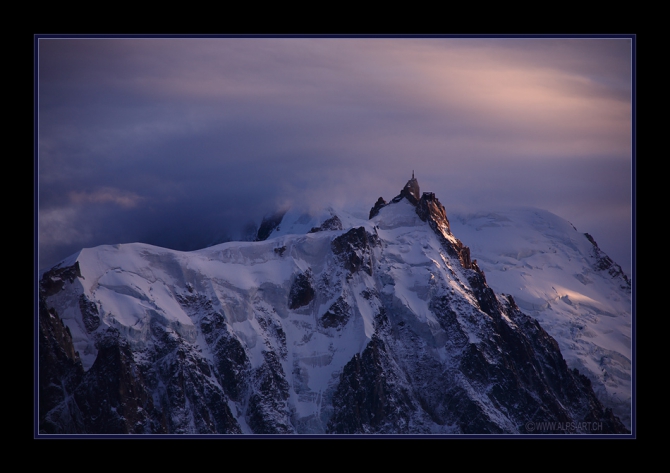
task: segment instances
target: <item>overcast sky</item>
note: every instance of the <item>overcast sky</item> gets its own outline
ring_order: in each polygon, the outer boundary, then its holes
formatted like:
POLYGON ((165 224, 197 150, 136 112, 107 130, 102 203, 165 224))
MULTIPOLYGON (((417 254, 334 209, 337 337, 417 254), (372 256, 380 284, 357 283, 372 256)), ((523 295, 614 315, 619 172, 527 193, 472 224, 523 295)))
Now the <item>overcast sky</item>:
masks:
POLYGON ((358 203, 370 208, 381 195, 387 200, 398 194, 414 169, 422 191, 433 191, 450 213, 523 205, 547 209, 570 221, 581 232, 589 232, 603 249, 631 275, 632 52, 630 39, 418 38, 303 38, 41 39, 38 44, 38 206, 39 268, 44 268, 85 247, 138 241, 183 250, 198 249, 225 238, 238 238, 241 228, 282 205, 305 203, 313 206, 358 203))

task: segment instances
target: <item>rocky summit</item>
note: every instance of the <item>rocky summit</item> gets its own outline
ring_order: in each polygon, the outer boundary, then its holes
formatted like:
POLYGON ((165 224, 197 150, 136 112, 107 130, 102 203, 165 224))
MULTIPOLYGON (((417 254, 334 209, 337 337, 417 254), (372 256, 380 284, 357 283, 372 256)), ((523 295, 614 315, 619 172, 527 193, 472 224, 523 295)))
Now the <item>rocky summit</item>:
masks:
MULTIPOLYGON (((493 291, 469 248, 453 235, 444 207, 433 193, 420 193, 415 176, 388 203, 380 197, 367 219, 330 210, 319 217, 292 214, 290 209, 265 220, 255 242, 229 242, 193 252, 181 252, 138 243, 83 249, 41 275, 39 296, 39 434, 623 434, 629 431, 596 396, 589 378, 567 365, 556 340, 533 318, 522 311, 512 295, 493 291)), ((610 262, 601 254, 602 266, 610 262)))

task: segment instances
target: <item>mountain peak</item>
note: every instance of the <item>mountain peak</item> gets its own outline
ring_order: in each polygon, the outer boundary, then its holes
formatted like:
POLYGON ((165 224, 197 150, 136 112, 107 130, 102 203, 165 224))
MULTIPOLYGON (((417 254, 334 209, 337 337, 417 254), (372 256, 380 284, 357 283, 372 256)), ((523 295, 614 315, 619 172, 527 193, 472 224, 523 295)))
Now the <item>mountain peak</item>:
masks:
POLYGON ((416 206, 419 201, 421 196, 419 184, 417 179, 416 179, 413 170, 411 179, 407 181, 407 182, 401 191, 399 195, 395 197, 392 201, 397 202, 403 198, 405 198, 411 203, 416 206))
MULTIPOLYGON (((401 191, 400 194, 393 198, 390 203, 396 203, 400 201, 404 198, 408 200, 413 206, 417 206, 420 200, 421 194, 419 184, 412 170, 412 177, 407 182, 401 191)), ((370 211, 369 218, 370 219, 374 218, 384 206, 389 205, 381 196, 370 211)))
POLYGON ((407 182, 405 186, 401 192, 401 196, 402 195, 408 198, 408 200, 416 205, 421 197, 420 188, 418 182, 414 175, 414 171, 412 171, 412 178, 407 182), (415 202, 412 202, 412 198, 415 202))
MULTIPOLYGON (((362 212, 292 208, 265 218, 257 242, 229 242, 193 252, 180 252, 139 243, 90 248, 45 273, 40 282, 39 433, 226 434, 431 434, 627 433, 626 426, 598 399, 590 380, 565 362, 559 343, 532 317, 521 311, 530 299, 525 292, 494 292, 468 250, 451 232, 445 209, 432 192, 420 194, 414 173, 399 195, 388 204, 380 197, 370 222, 362 212)), ((539 274, 551 272, 543 260, 555 254, 558 278, 547 282, 552 303, 571 324, 559 329, 586 338, 611 329, 615 317, 604 317, 602 332, 586 325, 607 311, 590 290, 599 287, 596 273, 575 267, 566 273, 563 269, 576 259, 549 250, 575 240, 560 234, 547 250, 533 252, 534 259, 527 265, 528 243, 522 239, 522 248, 482 258, 482 263, 504 268, 514 287, 535 284, 526 274, 537 265, 539 274), (517 272, 507 264, 513 257, 523 260, 517 272), (587 315, 577 326, 571 322, 579 310, 587 315)), ((592 366, 609 383, 615 370, 624 369, 629 351, 621 355, 608 347, 631 341, 623 332, 619 338, 608 337, 607 351, 579 355, 588 365, 576 365, 582 373, 592 366)), ((589 251, 593 245, 586 237, 582 243, 589 251)), ((581 338, 568 346, 583 345, 581 338)))

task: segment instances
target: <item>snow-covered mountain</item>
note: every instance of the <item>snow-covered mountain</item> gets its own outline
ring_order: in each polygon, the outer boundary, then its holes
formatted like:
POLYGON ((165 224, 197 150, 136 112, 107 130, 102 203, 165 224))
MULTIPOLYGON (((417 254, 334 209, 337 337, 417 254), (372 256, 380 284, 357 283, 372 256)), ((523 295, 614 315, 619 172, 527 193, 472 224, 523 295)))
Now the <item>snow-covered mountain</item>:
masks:
MULTIPOLYGON (((521 312, 511 292, 494 294, 479 263, 471 260, 470 249, 453 235, 444 208, 432 193, 421 193, 414 177, 389 204, 380 198, 367 216, 332 211, 310 216, 289 211, 263 221, 256 242, 230 242, 193 252, 180 252, 138 243, 83 249, 45 273, 40 281, 39 342, 39 424, 41 433, 440 433, 626 433, 626 427, 598 399, 588 378, 567 366, 556 342, 535 319, 521 312)), ((521 298, 520 304, 532 303, 535 299, 521 298)))
POLYGON ((576 368, 593 382, 594 390, 603 403, 614 410, 627 427, 631 428, 632 315, 631 282, 618 265, 605 255, 590 235, 580 233, 567 221, 549 212, 533 208, 524 208, 469 214, 453 214, 451 220, 453 231, 469 244, 472 252, 492 289, 512 295, 522 311, 534 317, 551 336, 556 339, 570 368, 576 368))

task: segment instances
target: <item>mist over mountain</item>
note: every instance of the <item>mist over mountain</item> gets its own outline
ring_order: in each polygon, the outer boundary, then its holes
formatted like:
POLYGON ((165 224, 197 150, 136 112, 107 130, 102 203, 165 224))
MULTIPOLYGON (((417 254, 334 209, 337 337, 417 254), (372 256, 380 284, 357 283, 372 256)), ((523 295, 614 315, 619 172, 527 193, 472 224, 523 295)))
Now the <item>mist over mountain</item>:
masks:
POLYGON ((534 205, 567 219, 583 232, 589 232, 609 256, 631 275, 633 189, 634 37, 601 38, 365 37, 130 37, 73 35, 67 37, 36 36, 36 116, 38 148, 35 168, 38 268, 47 269, 81 248, 138 242, 187 252, 240 237, 240 230, 250 222, 258 226, 266 213, 285 206, 339 207, 338 200, 370 206, 382 194, 388 201, 415 168, 423 187, 435 193, 449 213, 487 211, 500 205, 534 205))
POLYGON ((630 281, 593 241, 550 213, 534 210, 509 215, 496 213, 450 218, 434 192, 422 192, 414 175, 395 198, 372 200, 366 211, 345 212, 334 206, 308 212, 295 208, 268 215, 258 227, 254 241, 230 241, 188 253, 135 242, 83 249, 42 274, 39 293, 39 430, 41 434, 444 434, 629 434, 631 345, 630 281), (456 238, 455 220, 465 235, 492 231, 500 246, 456 238))

